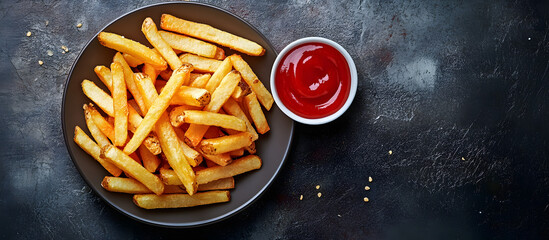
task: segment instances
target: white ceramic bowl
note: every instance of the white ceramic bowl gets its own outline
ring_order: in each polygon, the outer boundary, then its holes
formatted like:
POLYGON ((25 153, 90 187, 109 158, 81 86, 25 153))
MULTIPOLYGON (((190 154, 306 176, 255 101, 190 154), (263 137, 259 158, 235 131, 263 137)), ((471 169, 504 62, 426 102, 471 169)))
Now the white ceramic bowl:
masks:
POLYGON ((350 106, 356 94, 358 82, 356 67, 353 60, 347 51, 337 43, 328 39, 320 37, 306 37, 295 41, 286 46, 278 55, 272 67, 270 81, 271 90, 276 103, 279 107, 287 116, 296 121, 304 124, 313 125, 318 125, 330 122, 336 119, 344 113, 350 106), (276 79, 276 73, 281 60, 291 50, 300 45, 307 43, 324 43, 338 50, 344 57, 349 67, 350 72, 351 84, 348 97, 343 106, 339 110, 332 114, 321 118, 306 118, 299 116, 287 108, 283 103, 279 97, 275 83, 276 79))

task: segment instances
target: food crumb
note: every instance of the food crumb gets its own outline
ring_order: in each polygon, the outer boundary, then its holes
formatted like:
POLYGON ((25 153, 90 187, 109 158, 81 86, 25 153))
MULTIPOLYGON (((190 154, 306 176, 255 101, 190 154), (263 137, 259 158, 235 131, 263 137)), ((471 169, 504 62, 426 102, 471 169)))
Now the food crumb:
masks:
POLYGON ((320 192, 319 192, 317 195, 319 199, 322 195, 320 192))
POLYGON ((392 153, 392 150, 389 150, 388 153, 390 155, 392 155, 393 151, 392 153))
POLYGON ((29 30, 26 34, 27 37, 30 37, 32 34, 29 30))
POLYGON ((76 26, 77 28, 81 28, 82 27, 82 23, 78 23, 76 26))
POLYGON ((339 214, 336 216, 341 217, 341 215, 339 214))
POLYGON ((39 65, 43 65, 44 62, 40 60, 38 62, 39 65))
POLYGON ((317 190, 320 189, 320 185, 316 185, 316 188, 317 190))
POLYGON ((64 45, 61 46, 61 48, 65 51, 63 52, 68 52, 69 51, 68 47, 67 47, 64 45))
POLYGON ((529 36, 528 40, 530 41, 531 39, 529 36))
POLYGON ((462 159, 460 160, 465 161, 465 158, 463 157, 460 158, 462 159))
POLYGON ((300 195, 300 196, 299 200, 303 200, 303 195, 300 195))
POLYGON ((368 197, 364 197, 364 202, 369 202, 369 198, 368 197))
POLYGON ((47 50, 47 54, 48 56, 52 56, 53 54, 54 53, 50 50, 47 50))
POLYGON ((367 191, 371 189, 370 188, 369 186, 365 186, 365 190, 367 191))
POLYGON ((47 19, 45 22, 46 27, 47 26, 49 25, 49 21, 47 19))
POLYGON ((373 178, 370 176, 369 175, 368 181, 371 182, 373 181, 373 178))

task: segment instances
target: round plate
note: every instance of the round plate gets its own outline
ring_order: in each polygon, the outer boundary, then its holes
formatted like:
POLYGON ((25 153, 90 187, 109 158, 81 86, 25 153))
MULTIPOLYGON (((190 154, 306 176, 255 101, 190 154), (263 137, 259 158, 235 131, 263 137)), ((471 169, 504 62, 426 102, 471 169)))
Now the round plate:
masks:
MULTIPOLYGON (((95 192, 116 209, 133 218, 149 224, 172 227, 188 227, 202 225, 215 222, 231 216, 250 204, 261 195, 272 182, 284 163, 291 142, 293 130, 293 121, 284 115, 275 104, 270 111, 265 113, 271 129, 267 134, 261 135, 257 142, 257 153, 262 159, 263 164, 261 169, 240 175, 235 177, 235 189, 231 190, 231 199, 228 203, 224 203, 180 209, 167 209, 147 210, 139 208, 133 203, 131 194, 114 193, 104 190, 101 186, 101 181, 108 173, 96 161, 77 146, 73 140, 75 126, 80 126, 90 136, 86 126, 82 108, 83 104, 91 102, 83 93, 80 84, 85 78, 93 81, 105 90, 107 89, 94 73, 93 68, 98 65, 109 66, 116 51, 101 46, 97 39, 96 35, 86 46, 74 64, 65 86, 61 116, 62 120, 64 137, 68 151, 75 165, 84 179, 95 192)), ((272 65, 277 55, 269 41, 256 29, 237 16, 216 7, 204 4, 182 2, 157 4, 141 8, 126 14, 117 19, 102 30, 119 34, 150 46, 141 31, 142 22, 147 17, 151 17, 158 26, 162 14, 166 13, 189 20, 207 24, 222 30, 247 38, 260 44, 266 49, 266 55, 259 57, 252 57, 241 54, 261 80, 266 87, 270 90, 269 78, 272 65)), ((236 52, 224 47, 227 56, 236 52)))

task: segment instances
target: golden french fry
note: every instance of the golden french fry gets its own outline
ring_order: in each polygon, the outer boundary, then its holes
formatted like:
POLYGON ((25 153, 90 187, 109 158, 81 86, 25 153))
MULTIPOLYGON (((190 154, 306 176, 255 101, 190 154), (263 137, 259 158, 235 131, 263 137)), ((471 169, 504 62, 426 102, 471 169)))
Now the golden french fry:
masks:
POLYGON ((187 65, 185 63, 182 67, 175 70, 170 79, 167 83, 160 95, 156 98, 139 126, 136 130, 133 136, 124 148, 124 153, 130 153, 134 152, 153 128, 155 124, 167 108, 169 106, 169 102, 175 93, 180 87, 185 80, 189 78, 189 74, 192 70, 192 65, 187 65))
POLYGON ((129 54, 125 53, 122 54, 129 66, 134 68, 144 63, 144 62, 136 58, 129 54))
POLYGON ((247 152, 248 150, 248 153, 253 154, 255 154, 257 151, 256 147, 255 142, 251 142, 253 143, 248 146, 244 148, 247 152))
POLYGON ((120 176, 123 171, 110 162, 100 157, 101 149, 83 130, 77 126, 75 128, 74 139, 75 143, 87 153, 100 163, 108 172, 114 176, 120 176))
POLYGON ((93 106, 90 102, 89 106, 86 104, 83 105, 84 112, 85 116, 86 124, 92 136, 100 147, 104 146, 105 145, 111 144, 107 137, 97 126, 94 122, 91 115, 90 110, 90 106, 93 107, 93 106))
POLYGON ((126 86, 124 78, 124 73, 121 65, 117 62, 113 62, 111 65, 112 72, 113 98, 113 106, 115 115, 114 130, 114 146, 123 146, 126 142, 128 130, 127 126, 128 124, 128 111, 126 90, 126 86))
POLYGON ((199 124, 203 125, 216 126, 224 128, 233 129, 239 131, 246 131, 246 125, 244 121, 234 116, 224 114, 208 112, 196 110, 186 110, 183 112, 184 122, 195 124, 199 124))
POLYGON ((101 156, 106 158, 115 165, 122 170, 128 175, 140 182, 156 194, 159 195, 163 193, 164 189, 164 185, 160 179, 155 175, 146 170, 145 168, 135 161, 130 157, 120 150, 112 145, 105 145, 101 150, 101 156))
POLYGON ((240 148, 240 149, 229 152, 229 154, 231 157, 232 158, 240 157, 244 155, 244 148, 240 148))
MULTIPOLYGON (((175 171, 183 184, 189 190, 189 194, 193 195, 196 191, 197 186, 194 173, 190 165, 191 161, 186 158, 178 138, 169 121, 168 113, 163 112, 156 123, 155 131, 158 135, 159 140, 165 156, 171 166, 175 171)), ((150 107, 148 115, 152 110, 153 104, 157 102, 158 99, 162 97, 162 93, 159 97, 151 81, 146 81, 147 75, 146 78, 136 78, 138 87, 145 100, 145 104, 150 107)), ((177 69, 172 76, 172 78, 178 74, 179 69, 177 69)), ((170 80, 165 88, 168 88, 171 80, 170 80)))
POLYGON ((233 99, 228 99, 224 105, 223 104, 223 109, 226 113, 234 116, 239 118, 245 122, 246 126, 246 131, 252 134, 253 138, 251 139, 254 141, 258 139, 258 134, 252 125, 250 121, 238 103, 233 99))
POLYGON ((207 90, 200 88, 191 87, 185 86, 181 86, 179 90, 174 95, 170 102, 171 105, 185 105, 201 107, 206 106, 210 102, 211 98, 211 94, 207 90))
POLYGON ((197 55, 209 58, 215 58, 217 51, 218 47, 212 44, 201 41, 193 38, 178 34, 164 31, 159 31, 160 36, 174 49, 181 50, 179 51, 192 53, 197 55))
POLYGON ((107 114, 110 116, 114 116, 114 111, 112 97, 108 94, 98 87, 93 82, 86 79, 87 80, 83 80, 81 84, 84 94, 91 100, 100 108, 107 114))
POLYGON ((168 14, 163 14, 161 18, 161 28, 170 31, 176 32, 201 39, 206 41, 213 42, 218 44, 252 56, 260 56, 265 53, 265 49, 260 45, 252 41, 215 28, 211 26, 181 19, 168 14))
POLYGON ((217 50, 215 56, 212 58, 219 60, 224 60, 226 58, 225 53, 225 51, 221 48, 217 48, 217 50))
POLYGON ((111 70, 108 68, 102 65, 99 65, 94 68, 94 71, 98 77, 109 90, 112 94, 112 79, 111 70))
POLYGON ((101 32, 98 36, 99 43, 104 46, 121 52, 129 54, 141 61, 152 64, 156 69, 162 70, 167 68, 167 64, 160 54, 157 53, 140 43, 113 33, 101 32))
MULTIPOLYGON (((102 182, 101 181, 101 186, 108 191, 113 192, 125 193, 134 194, 143 194, 154 193, 140 182, 136 180, 131 178, 117 177, 105 176, 102 182)), ((163 194, 180 193, 185 193, 185 190, 179 187, 180 186, 171 185, 169 186, 164 186, 164 190, 163 194)))
POLYGON ((217 138, 208 139, 204 139, 200 142, 199 146, 202 151, 207 154, 218 154, 230 152, 241 148, 249 146, 252 142, 252 135, 247 132, 243 132, 238 134, 225 136, 217 138))
POLYGON ((185 132, 181 128, 175 127, 174 127, 174 131, 175 131, 178 138, 183 149, 184 154, 191 165, 192 166, 197 166, 203 161, 203 157, 202 156, 199 152, 194 149, 190 147, 183 141, 185 132))
POLYGON ((251 93, 251 89, 250 88, 245 82, 246 81, 241 80, 235 89, 235 90, 231 96, 234 99, 238 101, 241 101, 242 98, 247 95, 251 93))
POLYGON ((200 88, 204 88, 211 77, 211 74, 200 74, 193 79, 193 74, 191 74, 191 80, 192 80, 189 86, 191 87, 200 88))
POLYGON ((150 152, 144 144, 142 144, 138 149, 140 157, 141 155, 143 165, 149 172, 153 172, 154 173, 158 168, 161 162, 159 158, 155 155, 150 152))
POLYGON ((115 54, 113 58, 113 62, 117 62, 118 63, 122 66, 124 73, 124 78, 127 88, 134 98, 138 105, 140 110, 142 111, 144 109, 144 105, 143 100, 136 87, 132 70, 121 53, 119 53, 119 52, 115 54))
POLYGON ((153 20, 148 16, 143 22, 141 29, 147 39, 157 50, 168 63, 172 70, 178 69, 183 64, 171 47, 166 42, 161 36, 158 32, 157 28, 153 20))
POLYGON ((185 105, 181 106, 179 106, 172 109, 169 114, 170 120, 170 124, 171 122, 172 126, 177 127, 181 126, 184 122, 184 111, 187 110, 197 110, 196 107, 185 105))
POLYGON ((150 78, 154 85, 159 74, 159 72, 151 65, 147 63, 143 65, 142 72, 150 77, 150 78))
MULTIPOLYGON (((144 116, 144 115, 141 111, 136 101, 134 100, 136 99, 131 99, 129 100, 128 101, 128 110, 130 107, 134 108, 134 109, 140 116, 144 116)), ((127 128, 130 129, 130 127, 127 128)))
POLYGON ((192 64, 194 68, 194 71, 201 72, 210 72, 212 73, 216 71, 216 70, 220 65, 222 61, 214 59, 202 57, 200 56, 188 53, 184 53, 186 54, 183 54, 179 57, 182 62, 192 64))
POLYGON ((162 152, 161 148, 160 143, 157 136, 153 133, 150 133, 145 139, 143 142, 143 146, 144 144, 150 152, 154 155, 158 155, 162 152))
POLYGON ((240 74, 236 71, 231 71, 225 76, 219 85, 212 94, 210 102, 204 109, 204 111, 214 112, 218 112, 230 97, 241 79, 240 74))
POLYGON ((229 153, 213 154, 207 154, 202 151, 203 150, 198 149, 198 150, 203 157, 204 158, 220 166, 225 166, 231 163, 233 159, 231 157, 229 153))
POLYGON ((147 209, 170 208, 176 208, 191 207, 195 206, 211 204, 223 202, 228 202, 230 199, 230 195, 229 191, 210 191, 208 192, 204 192, 198 193, 194 195, 182 194, 168 194, 159 196, 152 194, 134 195, 133 200, 136 205, 142 208, 147 209))
MULTIPOLYGON (((198 186, 198 191, 221 190, 231 189, 235 186, 234 182, 234 178, 232 177, 223 178, 212 181, 198 186)), ((160 173, 159 175, 161 179, 166 186, 179 186, 184 187, 177 176, 175 172, 171 169, 160 169, 160 173)), ((198 170, 200 171, 206 169, 206 168, 198 170)))
POLYGON ((210 78, 206 84, 204 88, 210 92, 214 92, 215 90, 219 85, 223 79, 232 69, 232 65, 231 60, 227 58, 227 59, 223 60, 219 66, 210 78))
MULTIPOLYGON (((100 131, 104 135, 113 142, 114 142, 114 129, 113 125, 106 120, 95 108, 92 104, 88 104, 86 108, 90 115, 90 117, 94 124, 100 131)), ((106 142, 102 141, 101 143, 101 147, 103 147, 104 146, 106 142)))
MULTIPOLYGON (((204 135, 203 138, 209 139, 210 138, 215 138, 227 135, 228 134, 223 133, 219 127, 214 126, 210 126, 204 135)), ((236 131, 235 134, 240 132, 238 131, 236 131)))
POLYGON ((200 184, 204 184, 220 179, 235 176, 252 170, 259 169, 262 164, 261 160, 258 156, 254 155, 249 155, 235 160, 230 164, 226 166, 217 166, 204 169, 196 172, 197 178, 197 182, 200 184))
POLYGON ((242 77, 256 95, 258 99, 264 107, 268 110, 270 110, 274 101, 273 97, 249 66, 247 62, 244 61, 240 55, 234 54, 227 58, 230 58, 233 66, 237 71, 239 71, 242 77))
MULTIPOLYGON (((171 69, 166 69, 166 70, 159 72, 160 77, 165 80, 168 80, 171 76, 173 72, 171 69)), ((192 78, 192 74, 191 72, 191 76, 192 78)), ((155 82, 154 84, 156 84, 155 82)))
POLYGON ((263 134, 269 131, 270 129, 264 114, 258 101, 255 94, 251 93, 245 97, 244 98, 243 102, 247 108, 250 115, 259 133, 263 134))

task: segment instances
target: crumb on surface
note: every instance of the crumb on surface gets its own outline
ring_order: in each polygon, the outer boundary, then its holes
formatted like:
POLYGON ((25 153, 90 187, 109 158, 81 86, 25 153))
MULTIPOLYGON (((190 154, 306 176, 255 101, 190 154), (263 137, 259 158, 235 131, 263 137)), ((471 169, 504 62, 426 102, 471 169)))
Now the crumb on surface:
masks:
POLYGON ((299 200, 303 200, 303 195, 300 195, 300 196, 299 200))
POLYGON ((76 26, 77 28, 81 28, 82 27, 82 23, 78 23, 76 26))
POLYGON ((364 197, 364 202, 369 202, 369 198, 368 197, 364 197))
POLYGON ((320 192, 319 192, 317 195, 319 199, 322 195, 320 192))
POLYGON ((368 178, 369 183, 370 182, 374 181, 373 180, 373 179, 370 175, 368 178))
POLYGON ((392 153, 392 150, 389 150, 388 153, 390 155, 392 155, 393 151, 392 153))
POLYGON ((53 51, 49 50, 46 51, 48 52, 46 52, 48 56, 53 56, 53 51))
POLYGON ((371 189, 370 188, 369 186, 365 186, 365 190, 367 191, 371 189))
POLYGON ((462 159, 460 160, 465 161, 465 158, 463 157, 460 158, 462 159))
POLYGON ((68 47, 67 47, 64 45, 61 46, 61 48, 65 51, 63 52, 68 52, 69 51, 68 47))
POLYGON ((47 26, 49 25, 49 21, 47 19, 45 22, 46 27, 47 26))
POLYGON ((41 60, 39 60, 38 63, 39 65, 43 65, 45 63, 41 60))
POLYGON ((320 185, 316 185, 316 187, 315 187, 317 190, 320 189, 320 185))
POLYGON ((32 34, 29 30, 26 34, 27 37, 30 37, 32 34))
POLYGON ((336 215, 339 217, 341 217, 341 215, 339 214, 336 215))

